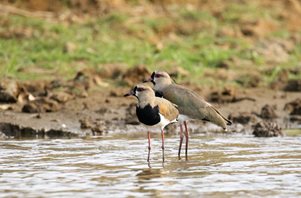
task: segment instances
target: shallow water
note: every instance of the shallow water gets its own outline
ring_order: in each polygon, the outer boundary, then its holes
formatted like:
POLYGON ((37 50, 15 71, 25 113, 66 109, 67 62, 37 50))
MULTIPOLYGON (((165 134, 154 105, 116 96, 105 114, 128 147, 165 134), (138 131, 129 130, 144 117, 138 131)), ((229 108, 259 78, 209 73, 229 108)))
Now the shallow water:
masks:
POLYGON ((33 140, 25 140, 19 141, 13 140, 0 142, 0 196, 37 197, 70 197, 76 195, 76 197, 96 197, 101 195, 107 197, 147 196, 170 197, 174 196, 189 197, 254 197, 261 196, 294 197, 301 196, 301 136, 276 138, 255 138, 251 136, 234 134, 230 135, 223 135, 207 136, 199 134, 192 134, 190 144, 188 161, 177 159, 178 135, 166 136, 165 149, 166 162, 162 165, 159 134, 152 134, 151 168, 146 164, 147 150, 146 134, 120 135, 108 136, 89 139, 33 140))

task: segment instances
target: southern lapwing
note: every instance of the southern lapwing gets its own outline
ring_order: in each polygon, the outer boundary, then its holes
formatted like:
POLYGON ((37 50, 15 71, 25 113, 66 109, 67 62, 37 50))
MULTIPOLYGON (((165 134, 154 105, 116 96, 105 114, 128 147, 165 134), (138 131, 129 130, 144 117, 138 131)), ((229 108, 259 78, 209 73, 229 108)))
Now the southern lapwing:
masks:
MULTIPOLYGON (((133 88, 130 92, 123 96, 134 96, 138 99, 138 103, 136 107, 136 114, 139 121, 149 127, 160 127, 161 131, 162 145, 162 159, 164 163, 164 128, 171 123, 177 122, 177 118, 179 114, 179 112, 176 106, 167 100, 163 98, 155 97, 155 93, 152 88, 143 84, 139 84, 133 88)), ((150 157, 150 152, 151 148, 150 141, 150 132, 149 129, 147 133, 148 135, 148 156, 147 160, 149 163, 150 157)))
POLYGON ((164 98, 177 105, 178 109, 180 113, 179 117, 180 129, 180 142, 178 154, 180 160, 180 156, 183 138, 183 124, 184 122, 186 143, 185 156, 187 161, 188 140, 189 138, 187 127, 187 120, 194 119, 208 121, 213 123, 221 127, 226 131, 226 125, 232 125, 231 121, 226 118, 215 108, 211 104, 207 102, 200 96, 191 90, 180 85, 173 83, 173 81, 169 74, 165 72, 161 72, 157 71, 152 73, 151 78, 147 81, 151 81, 154 85, 154 89, 158 95, 162 95, 164 98))

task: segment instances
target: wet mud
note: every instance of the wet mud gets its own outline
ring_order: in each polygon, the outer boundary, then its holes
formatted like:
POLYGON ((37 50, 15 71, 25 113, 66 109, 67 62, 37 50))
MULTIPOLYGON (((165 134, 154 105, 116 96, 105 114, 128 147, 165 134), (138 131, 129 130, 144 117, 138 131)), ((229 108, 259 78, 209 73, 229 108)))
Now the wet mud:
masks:
MULTIPOLYGON (((138 122, 135 113, 136 98, 123 98, 123 96, 131 86, 146 79, 151 72, 143 66, 138 66, 124 71, 117 66, 110 70, 97 71, 93 70, 80 70, 73 79, 62 81, 64 80, 21 82, 11 79, 2 79, 0 86, 0 128, 1 138, 55 138, 59 137, 64 138, 94 136, 110 133, 119 133, 145 131, 145 127, 138 122), (113 84, 117 82, 122 85, 113 84)), ((229 132, 242 132, 252 134, 258 124, 266 121, 276 123, 278 130, 299 127, 301 123, 300 92, 273 91, 263 88, 243 89, 228 89, 220 90, 199 88, 193 85, 186 85, 195 90, 218 108, 225 115, 234 122, 229 132)), ((191 133, 201 133, 222 132, 221 129, 209 123, 201 121, 190 121, 191 133)), ((168 127, 167 131, 171 133, 177 133, 179 129, 175 126, 168 127)), ((183 71, 175 71, 173 76, 182 75, 183 71)), ((277 134, 269 130, 270 126, 260 125, 262 129, 266 127, 270 133, 277 134)), ((261 135, 266 137, 276 135, 261 135)))

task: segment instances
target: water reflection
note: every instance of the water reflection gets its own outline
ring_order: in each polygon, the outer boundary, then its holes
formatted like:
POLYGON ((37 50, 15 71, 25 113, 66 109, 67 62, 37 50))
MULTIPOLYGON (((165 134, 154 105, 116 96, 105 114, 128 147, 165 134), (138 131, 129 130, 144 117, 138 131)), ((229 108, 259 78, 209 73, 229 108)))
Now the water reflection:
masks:
POLYGON ((20 196, 34 197, 41 196, 53 197, 62 196, 66 197, 75 195, 88 197, 101 195, 109 197, 148 196, 166 197, 177 196, 227 197, 282 196, 296 197, 301 195, 301 136, 277 138, 254 138, 250 136, 238 135, 206 136, 198 134, 192 134, 189 153, 189 161, 177 160, 178 136, 167 136, 165 153, 166 161, 162 167, 161 139, 154 136, 152 143, 151 168, 146 164, 147 150, 147 141, 144 134, 127 135, 123 133, 122 137, 118 135, 86 139, 4 141, 0 141, 0 194, 7 197, 20 196))

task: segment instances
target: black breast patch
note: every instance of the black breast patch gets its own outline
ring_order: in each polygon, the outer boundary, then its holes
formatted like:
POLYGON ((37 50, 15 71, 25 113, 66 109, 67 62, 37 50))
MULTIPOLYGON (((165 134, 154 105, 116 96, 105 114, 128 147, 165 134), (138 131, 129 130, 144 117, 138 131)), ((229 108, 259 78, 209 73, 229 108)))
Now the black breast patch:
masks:
POLYGON ((144 108, 140 108, 138 105, 136 108, 136 113, 139 121, 144 124, 147 125, 152 126, 158 124, 160 121, 159 108, 158 106, 152 107, 150 105, 146 105, 144 108))
POLYGON ((155 91, 155 96, 158 97, 162 98, 163 96, 163 92, 161 91, 155 91))

